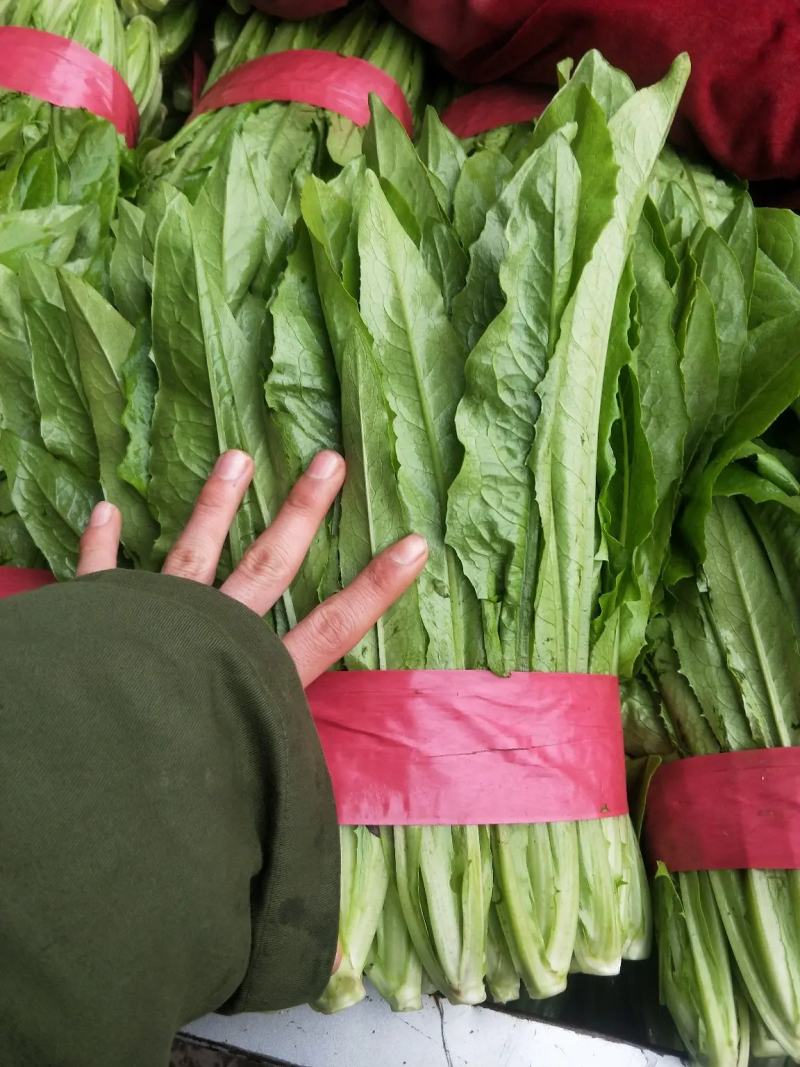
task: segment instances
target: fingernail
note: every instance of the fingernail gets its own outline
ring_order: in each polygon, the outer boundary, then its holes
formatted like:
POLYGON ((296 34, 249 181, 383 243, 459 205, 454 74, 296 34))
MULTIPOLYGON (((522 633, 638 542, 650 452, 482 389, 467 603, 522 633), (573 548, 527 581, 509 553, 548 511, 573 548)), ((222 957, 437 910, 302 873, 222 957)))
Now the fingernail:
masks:
POLYGON ((330 451, 326 451, 317 454, 308 466, 306 472, 309 477, 320 480, 325 480, 331 478, 339 471, 341 463, 341 458, 337 453, 330 451))
POLYGON ((246 475, 250 462, 250 458, 246 453, 235 450, 224 452, 215 463, 214 471, 219 477, 232 482, 237 481, 246 475))
POLYGON ((93 510, 90 519, 89 526, 96 527, 106 525, 114 516, 116 509, 114 505, 105 501, 99 503, 93 510))
POLYGON ((424 538, 419 535, 414 534, 405 538, 393 546, 389 551, 389 557, 395 562, 402 565, 409 565, 420 559, 425 553, 427 549, 427 543, 424 538))

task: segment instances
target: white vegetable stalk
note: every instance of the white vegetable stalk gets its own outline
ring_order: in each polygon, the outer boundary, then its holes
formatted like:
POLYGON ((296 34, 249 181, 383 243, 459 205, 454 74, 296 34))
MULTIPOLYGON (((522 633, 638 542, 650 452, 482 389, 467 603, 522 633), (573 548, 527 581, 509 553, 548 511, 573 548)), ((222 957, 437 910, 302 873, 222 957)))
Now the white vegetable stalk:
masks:
POLYGON ((431 827, 395 828, 395 857, 400 902, 412 941, 426 971, 437 988, 454 1003, 479 1004, 485 1000, 486 944, 492 873, 488 831, 483 827, 431 827))
POLYGON ((490 907, 487 940, 486 984, 493 1001, 498 1004, 504 1004, 518 999, 520 995, 520 976, 504 933, 497 903, 494 900, 490 907))
POLYGON ((498 888, 497 913, 514 963, 531 997, 541 999, 556 995, 565 988, 574 950, 579 913, 579 856, 576 823, 498 826, 492 828, 492 838, 495 872, 498 888))
POLYGON ((395 870, 394 831, 390 828, 383 828, 381 835, 389 878, 386 896, 366 969, 367 975, 394 1011, 410 1011, 422 1009, 423 982, 425 991, 429 991, 430 980, 423 974, 422 963, 411 941, 400 901, 395 870))
POLYGON ((661 997, 672 1015, 681 1036, 692 1055, 717 1067, 739 1067, 748 1063, 748 1048, 740 1029, 739 1012, 725 933, 707 873, 687 873, 672 877, 663 868, 654 883, 655 904, 659 920, 658 948, 661 997))
POLYGON ((381 839, 364 827, 340 827, 341 858, 341 884, 339 937, 342 955, 340 966, 331 978, 323 995, 314 1007, 325 1013, 341 1010, 364 1000, 365 994, 362 977, 384 905, 389 879, 381 839))

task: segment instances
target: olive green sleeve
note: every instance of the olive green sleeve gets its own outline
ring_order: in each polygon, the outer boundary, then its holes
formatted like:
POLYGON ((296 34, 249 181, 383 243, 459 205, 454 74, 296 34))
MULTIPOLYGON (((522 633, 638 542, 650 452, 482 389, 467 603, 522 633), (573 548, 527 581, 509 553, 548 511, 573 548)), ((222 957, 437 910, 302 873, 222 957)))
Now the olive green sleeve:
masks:
POLYGON ((86 1067, 113 1059, 116 1067, 167 1067, 171 1039, 178 1027, 211 1010, 263 1012, 314 999, 321 993, 333 966, 338 921, 339 869, 338 831, 330 780, 297 673, 282 644, 258 616, 215 590, 178 578, 116 570, 0 601, 0 1062, 22 1067, 86 1067))

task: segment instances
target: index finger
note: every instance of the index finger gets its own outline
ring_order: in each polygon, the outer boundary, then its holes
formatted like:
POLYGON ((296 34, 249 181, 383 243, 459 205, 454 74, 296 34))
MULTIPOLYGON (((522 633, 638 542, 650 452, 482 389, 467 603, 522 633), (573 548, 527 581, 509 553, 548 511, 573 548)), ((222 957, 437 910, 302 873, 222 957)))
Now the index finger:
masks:
POLYGON ((347 588, 331 597, 313 611, 282 639, 294 660, 304 688, 353 648, 387 610, 408 589, 423 570, 428 558, 427 543, 418 535, 410 535, 376 557, 347 588))

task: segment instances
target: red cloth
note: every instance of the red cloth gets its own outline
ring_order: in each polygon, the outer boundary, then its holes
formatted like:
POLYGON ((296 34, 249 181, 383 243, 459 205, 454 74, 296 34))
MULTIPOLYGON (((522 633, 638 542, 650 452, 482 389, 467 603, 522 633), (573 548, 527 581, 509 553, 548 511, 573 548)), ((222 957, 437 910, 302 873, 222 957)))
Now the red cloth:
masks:
MULTIPOLYGON (((444 66, 462 80, 482 84, 507 76, 525 82, 554 83, 556 62, 568 56, 577 59, 589 49, 598 48, 611 63, 625 70, 639 86, 661 79, 675 55, 686 50, 692 59, 692 73, 680 109, 681 124, 675 132, 684 144, 701 142, 715 159, 748 180, 800 179, 800 2, 796 0, 750 0, 736 5, 727 0, 489 0, 384 0, 384 6, 402 23, 437 47, 444 66)), ((285 17, 302 18, 343 6, 340 0, 260 0, 258 6, 285 17)))

